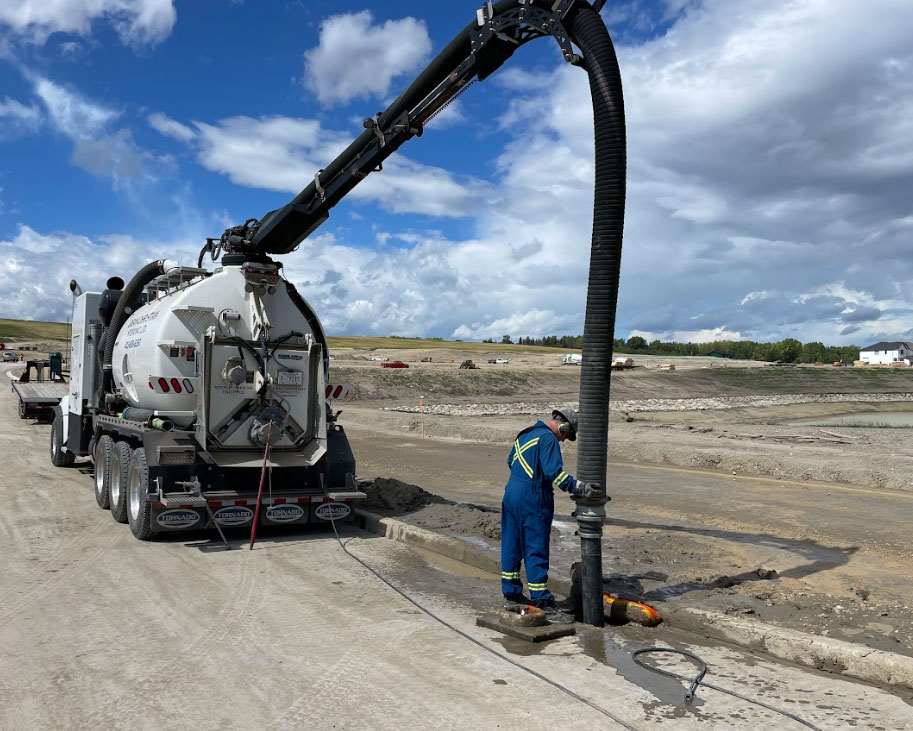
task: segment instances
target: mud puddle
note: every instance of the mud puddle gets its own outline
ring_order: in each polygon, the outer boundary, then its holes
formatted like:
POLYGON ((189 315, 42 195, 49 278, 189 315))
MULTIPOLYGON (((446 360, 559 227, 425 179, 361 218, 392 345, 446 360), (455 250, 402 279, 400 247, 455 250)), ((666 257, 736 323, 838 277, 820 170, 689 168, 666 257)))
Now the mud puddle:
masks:
MULTIPOLYGON (((604 589, 608 594, 653 603, 661 613, 664 604, 703 608, 859 644, 878 649, 913 656, 913 614, 898 590, 887 593, 870 590, 865 573, 845 569, 857 548, 833 546, 806 540, 791 540, 768 534, 675 524, 663 525, 610 519, 607 525, 603 559, 604 589)), ((500 515, 497 509, 449 501, 413 485, 396 480, 382 479, 359 484, 368 494, 366 509, 466 541, 497 555, 500 539, 500 515)), ((580 551, 575 522, 566 515, 557 515, 553 525, 551 545, 552 578, 569 578, 580 551)))

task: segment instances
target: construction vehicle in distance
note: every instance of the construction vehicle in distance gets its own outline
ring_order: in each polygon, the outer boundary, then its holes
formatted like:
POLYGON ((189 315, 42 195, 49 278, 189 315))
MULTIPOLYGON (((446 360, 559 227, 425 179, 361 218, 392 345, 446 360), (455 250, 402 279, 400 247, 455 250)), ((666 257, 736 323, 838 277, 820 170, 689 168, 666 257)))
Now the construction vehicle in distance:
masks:
POLYGON ((563 356, 561 360, 562 365, 582 365, 582 355, 578 354, 568 354, 563 356))
POLYGON ((11 386, 18 399, 18 414, 20 419, 36 419, 49 422, 53 417, 55 408, 68 393, 68 386, 62 372, 62 359, 60 353, 53 353, 49 359, 41 360, 29 360, 25 362, 25 369, 18 379, 12 380, 11 386))
POLYGON ((635 367, 634 360, 629 357, 625 358, 617 357, 612 360, 611 366, 612 370, 623 370, 632 369, 635 367))
POLYGON ((468 370, 479 369, 479 366, 476 365, 473 360, 469 359, 465 359, 467 360, 462 361, 458 369, 464 370, 468 370))

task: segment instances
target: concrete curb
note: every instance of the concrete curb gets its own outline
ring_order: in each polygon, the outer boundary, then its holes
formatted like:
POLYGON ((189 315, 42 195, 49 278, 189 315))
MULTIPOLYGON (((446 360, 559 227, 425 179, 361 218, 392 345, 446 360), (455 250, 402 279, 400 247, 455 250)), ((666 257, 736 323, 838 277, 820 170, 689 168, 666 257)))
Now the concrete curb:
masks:
MULTIPOLYGON (((671 606, 667 603, 659 607, 665 622, 674 627, 707 637, 721 640, 791 662, 881 685, 900 686, 913 689, 913 657, 873 649, 855 644, 702 609, 671 606)), ((356 523, 365 529, 380 536, 432 552, 493 574, 500 574, 499 557, 467 542, 360 509, 355 509, 356 523)), ((549 578, 549 585, 559 593, 566 595, 570 592, 570 580, 549 578)))
POLYGON ((852 643, 793 630, 697 608, 665 608, 662 615, 675 626, 710 637, 727 641, 792 662, 878 684, 913 688, 913 658, 852 643))

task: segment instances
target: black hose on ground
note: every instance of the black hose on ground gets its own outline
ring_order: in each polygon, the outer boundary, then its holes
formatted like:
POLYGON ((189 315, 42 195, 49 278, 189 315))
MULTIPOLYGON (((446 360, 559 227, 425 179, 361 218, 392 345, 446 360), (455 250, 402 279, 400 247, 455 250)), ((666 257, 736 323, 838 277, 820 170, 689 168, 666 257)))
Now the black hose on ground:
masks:
POLYGON ((433 612, 382 575, 382 574, 349 550, 348 544, 351 540, 343 543, 336 527, 336 521, 330 520, 337 543, 344 552, 393 591, 429 617, 486 652, 527 673, 584 704, 611 720, 628 731, 636 731, 635 727, 605 708, 575 692, 566 686, 509 657, 494 650, 489 644, 485 643, 465 632, 433 612))
POLYGON ((112 363, 114 346, 120 330, 131 313, 135 310, 144 287, 157 276, 164 273, 166 260, 158 260, 147 264, 139 270, 125 287, 112 316, 111 321, 106 333, 104 355, 102 363, 103 375, 103 393, 110 393, 113 378, 112 363))
POLYGON ((704 660, 697 655, 689 651, 670 648, 651 647, 634 650, 631 654, 632 659, 635 663, 648 670, 689 683, 689 688, 684 695, 685 703, 691 703, 696 695, 697 689, 701 686, 726 694, 789 718, 815 731, 822 731, 817 726, 797 715, 780 708, 768 704, 756 699, 704 681, 708 668, 704 660), (642 659, 645 654, 675 654, 686 658, 698 664, 698 672, 695 676, 690 677, 649 664, 642 659))

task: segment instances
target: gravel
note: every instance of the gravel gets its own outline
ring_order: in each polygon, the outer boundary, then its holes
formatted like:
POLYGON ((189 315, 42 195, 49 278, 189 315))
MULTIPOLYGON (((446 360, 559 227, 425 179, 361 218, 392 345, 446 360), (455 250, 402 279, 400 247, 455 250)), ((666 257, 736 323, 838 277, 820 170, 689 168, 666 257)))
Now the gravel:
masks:
MULTIPOLYGON (((782 394, 758 396, 706 397, 698 398, 666 399, 613 400, 610 405, 613 410, 631 413, 640 412, 667 412, 734 409, 750 407, 779 406, 810 403, 841 403, 864 402, 879 403, 913 401, 913 393, 844 393, 822 394, 782 394)), ((518 402, 506 404, 477 403, 465 404, 433 404, 423 407, 403 405, 384 407, 384 410, 408 413, 422 413, 448 416, 533 415, 542 414, 554 407, 552 402, 541 401, 537 402, 518 402)), ((569 402, 569 407, 579 408, 578 402, 569 402)))

